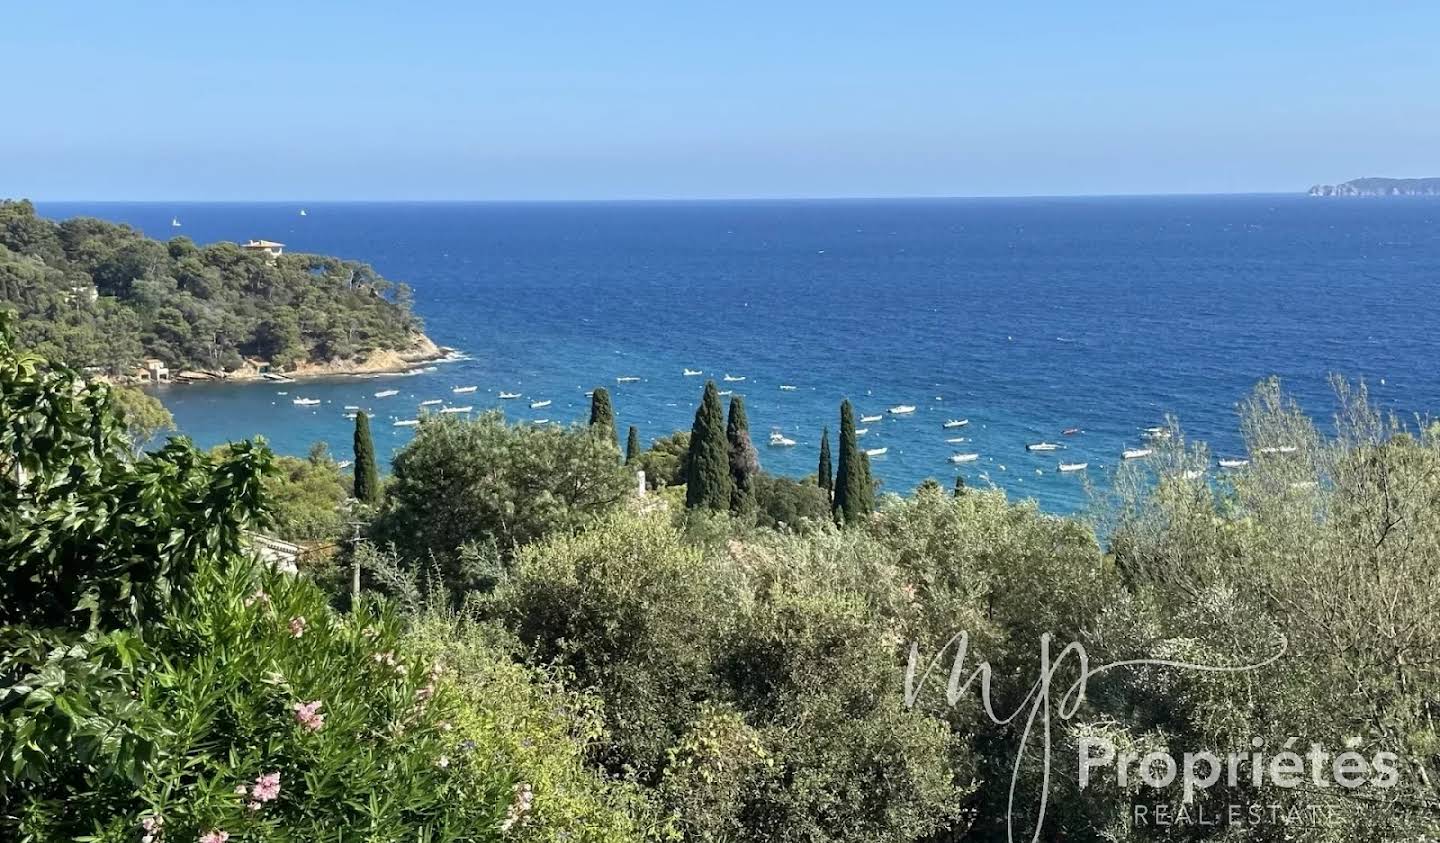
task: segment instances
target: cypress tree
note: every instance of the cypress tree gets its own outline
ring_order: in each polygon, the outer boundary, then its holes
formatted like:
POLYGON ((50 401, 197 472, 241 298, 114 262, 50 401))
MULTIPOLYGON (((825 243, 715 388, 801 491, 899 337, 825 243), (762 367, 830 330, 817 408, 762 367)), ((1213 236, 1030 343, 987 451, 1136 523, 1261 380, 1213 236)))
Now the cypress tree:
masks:
POLYGON ((832 467, 832 460, 827 426, 823 429, 820 447, 819 460, 817 472, 817 485, 827 491, 827 496, 833 492, 834 482, 832 467))
POLYGON ((953 493, 954 497, 959 497, 965 494, 966 490, 966 484, 963 475, 957 474, 955 478, 954 490, 953 493))
POLYGON ((625 455, 625 463, 628 465, 637 459, 640 455, 641 451, 637 427, 631 424, 628 430, 625 455))
POLYGON ((368 417, 366 413, 362 411, 356 413, 353 441, 354 461, 354 494, 357 500, 367 504, 374 505, 379 503, 381 491, 379 474, 375 459, 368 417))
POLYGON ((618 444, 613 408, 608 391, 604 387, 594 389, 591 398, 591 405, 589 425, 600 434, 608 437, 608 441, 618 444))
POLYGON ((747 417, 742 396, 733 396, 729 406, 726 434, 728 456, 732 485, 730 506, 733 512, 745 512, 754 504, 754 478, 760 469, 758 453, 754 447, 749 434, 747 417))
POLYGON ((714 381, 707 381, 701 403, 696 412, 688 450, 686 476, 686 508, 706 508, 714 510, 727 510, 730 504, 732 483, 729 467, 728 449, 725 434, 725 416, 714 381))
POLYGON ((865 457, 858 447, 855 431, 853 410, 850 401, 846 400, 841 404, 839 457, 834 482, 833 510, 838 520, 844 523, 852 523, 860 519, 868 512, 865 489, 868 479, 865 457))
POLYGON ((872 474, 869 454, 862 451, 859 453, 862 470, 862 481, 860 495, 860 510, 863 515, 868 515, 874 511, 875 501, 875 485, 872 474))

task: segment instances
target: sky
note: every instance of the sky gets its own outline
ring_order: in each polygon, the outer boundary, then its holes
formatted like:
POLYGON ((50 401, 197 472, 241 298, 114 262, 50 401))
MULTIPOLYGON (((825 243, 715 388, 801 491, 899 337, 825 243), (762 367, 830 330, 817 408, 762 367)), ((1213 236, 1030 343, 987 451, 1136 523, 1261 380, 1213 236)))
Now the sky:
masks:
POLYGON ((545 2, 313 0, 0 2, 0 45, 7 77, 0 121, 0 195, 47 200, 425 200, 1057 195, 1284 192, 1367 175, 1440 176, 1440 3, 1267 0, 1000 2, 786 2, 545 2))

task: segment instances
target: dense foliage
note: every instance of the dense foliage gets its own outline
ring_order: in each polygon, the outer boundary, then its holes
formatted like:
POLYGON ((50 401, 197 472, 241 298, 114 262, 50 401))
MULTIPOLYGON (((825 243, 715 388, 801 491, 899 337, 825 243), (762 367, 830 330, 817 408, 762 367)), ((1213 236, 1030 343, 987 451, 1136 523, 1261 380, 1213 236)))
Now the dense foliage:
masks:
POLYGON ((319 255, 287 254, 274 259, 224 242, 199 247, 184 236, 160 243, 129 227, 84 217, 57 223, 38 217, 28 201, 0 201, 0 306, 19 311, 21 343, 50 359, 126 375, 146 357, 158 358, 174 369, 236 370, 247 356, 288 368, 297 362, 349 359, 377 349, 404 349, 412 345, 419 322, 410 313, 408 288, 382 279, 368 265, 319 255))

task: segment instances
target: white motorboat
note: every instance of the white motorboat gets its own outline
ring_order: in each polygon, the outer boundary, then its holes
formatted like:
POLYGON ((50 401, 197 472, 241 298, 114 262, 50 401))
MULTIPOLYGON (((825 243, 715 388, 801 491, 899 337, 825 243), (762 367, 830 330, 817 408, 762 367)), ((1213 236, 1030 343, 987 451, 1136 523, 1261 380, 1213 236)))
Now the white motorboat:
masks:
POLYGON ((298 397, 292 400, 293 404, 301 406, 310 406, 322 403, 320 399, 298 397))
POLYGON ((1249 465, 1249 459, 1220 459, 1218 462, 1219 467, 1226 469, 1232 469, 1241 468, 1249 465))
POLYGON ((507 392, 501 391, 498 396, 500 399, 505 400, 519 399, 522 395, 518 393, 507 392))
POLYGON ((888 413, 892 415, 905 415, 912 414, 916 411, 916 407, 913 405, 898 405, 889 409, 888 413))
POLYGON ((866 455, 872 457, 884 456, 888 451, 888 447, 881 447, 879 448, 867 449, 865 452, 866 455))
POLYGON ((1062 448, 1059 444, 1041 441, 1043 442, 1031 443, 1026 445, 1026 450, 1033 452, 1046 452, 1058 450, 1062 448))
POLYGON ((443 403, 443 399, 429 399, 420 402, 419 406, 423 407, 428 406, 438 405, 443 403))
POLYGON ((769 443, 772 447, 792 447, 797 444, 796 440, 786 437, 779 431, 775 431, 770 434, 769 443))
POLYGON ((1295 446, 1271 446, 1258 448, 1258 453, 1270 455, 1271 454, 1283 454, 1294 453, 1299 449, 1295 446))
POLYGON ((478 388, 477 386, 463 386, 459 387, 452 388, 452 394, 467 394, 476 392, 478 388))
POLYGON ((347 411, 357 411, 361 408, 357 405, 344 405, 343 409, 347 411))
POLYGON ((1123 451, 1122 458, 1126 460, 1138 459, 1150 456, 1154 452, 1149 448, 1137 448, 1135 449, 1127 449, 1123 451))
POLYGON ((473 405, 465 405, 463 406, 445 407, 440 412, 445 414, 466 413, 473 411, 473 405))
POLYGON ((391 397, 398 394, 399 391, 395 389, 390 389, 388 390, 384 390, 374 393, 374 398, 382 398, 391 397))
POLYGON ((300 209, 299 210, 299 216, 307 216, 307 212, 306 209, 302 208, 300 209))
POLYGON ((1070 463, 1061 462, 1058 467, 1058 470, 1063 473, 1081 471, 1088 468, 1088 462, 1070 463))
POLYGON ((795 386, 787 384, 781 384, 778 388, 782 391, 795 391, 799 388, 795 386))
POLYGON ((703 375, 703 371, 684 368, 682 372, 683 376, 687 377, 698 376, 703 375))
POLYGON ((418 426, 420 420, 416 419, 403 419, 401 420, 396 420, 393 424, 393 426, 400 427, 409 427, 418 426))
POLYGON ((942 428, 949 429, 959 428, 968 425, 969 421, 968 419, 961 419, 957 420, 953 419, 952 420, 948 420, 942 424, 942 428))
POLYGON ((728 382, 742 382, 746 380, 746 376, 734 376, 727 373, 723 377, 723 381, 728 382))
POLYGON ((181 222, 178 219, 178 217, 172 217, 171 227, 178 228, 182 226, 181 222))
POLYGON ((883 415, 867 415, 861 417, 860 420, 863 423, 871 423, 883 421, 883 415))
POLYGON ((616 378, 616 382, 620 384, 639 382, 641 378, 637 376, 622 376, 616 378))
POLYGON ((532 401, 529 405, 531 409, 538 409, 550 406, 553 402, 547 399, 548 400, 532 401))
POLYGON ((868 433, 869 428, 857 428, 854 433, 858 436, 862 436, 868 433))
POLYGON ((733 390, 722 390, 717 392, 718 396, 725 397, 731 396, 733 394, 733 390))
POLYGON ((967 437, 950 437, 944 441, 948 444, 959 444, 964 442, 969 441, 967 437))
POLYGON ((977 461, 980 457, 980 453, 957 453, 952 455, 949 459, 951 463, 959 464, 977 461))

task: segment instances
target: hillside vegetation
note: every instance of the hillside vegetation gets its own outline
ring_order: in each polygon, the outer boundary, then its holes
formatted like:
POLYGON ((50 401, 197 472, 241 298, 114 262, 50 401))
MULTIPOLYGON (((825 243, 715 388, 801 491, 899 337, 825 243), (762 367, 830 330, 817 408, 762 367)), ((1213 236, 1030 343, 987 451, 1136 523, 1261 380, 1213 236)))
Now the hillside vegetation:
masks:
POLYGON ((385 280, 366 264, 313 254, 286 254, 274 259, 225 242, 201 246, 182 236, 161 243, 128 226, 87 218, 74 218, 57 223, 37 216, 30 201, 0 201, 0 307, 18 310, 21 343, 50 358, 114 374, 127 373, 151 356, 173 368, 224 372, 244 367, 247 356, 285 370, 298 364, 353 360, 379 350, 402 350, 415 346, 420 323, 411 313, 408 287, 385 280))

